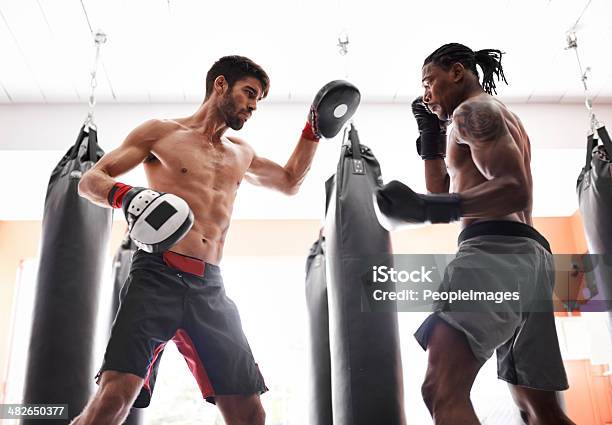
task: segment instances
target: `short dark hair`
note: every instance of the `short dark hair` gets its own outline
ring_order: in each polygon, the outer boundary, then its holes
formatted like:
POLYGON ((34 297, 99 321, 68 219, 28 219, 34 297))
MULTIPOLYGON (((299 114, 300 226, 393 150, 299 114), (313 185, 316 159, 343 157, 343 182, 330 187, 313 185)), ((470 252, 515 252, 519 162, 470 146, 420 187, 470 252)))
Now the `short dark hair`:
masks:
POLYGON ((437 49, 425 59, 423 66, 429 63, 433 63, 446 70, 450 69, 454 63, 460 63, 475 74, 478 79, 479 75, 476 65, 480 65, 483 71, 483 77, 482 86, 485 91, 490 94, 497 94, 494 77, 508 84, 505 77, 501 62, 503 52, 496 49, 483 49, 475 52, 465 45, 458 43, 448 43, 437 49))
POLYGON ((264 97, 268 94, 269 84, 269 78, 265 71, 257 64, 247 57, 235 55, 222 57, 214 63, 208 72, 206 78, 206 94, 205 99, 208 99, 212 93, 214 81, 218 76, 223 75, 228 83, 230 89, 236 81, 246 77, 254 77, 261 83, 263 92, 262 97, 264 97))

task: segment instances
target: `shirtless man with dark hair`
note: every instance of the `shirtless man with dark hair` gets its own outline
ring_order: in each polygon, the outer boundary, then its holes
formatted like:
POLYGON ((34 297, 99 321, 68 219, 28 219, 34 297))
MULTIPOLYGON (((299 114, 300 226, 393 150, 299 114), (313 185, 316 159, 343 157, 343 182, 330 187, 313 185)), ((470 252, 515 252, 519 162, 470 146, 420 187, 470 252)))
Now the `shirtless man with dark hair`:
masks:
MULTIPOLYGON (((257 108, 257 103, 268 94, 269 80, 262 68, 247 58, 238 56, 220 58, 207 74, 206 100, 193 115, 183 118, 148 121, 133 130, 119 147, 106 155, 82 177, 79 186, 80 195, 103 207, 123 208, 129 223, 132 236, 139 219, 140 207, 151 200, 163 199, 171 211, 184 213, 185 220, 176 231, 165 234, 173 240, 143 243, 134 256, 129 276, 122 290, 121 306, 114 323, 102 366, 98 375, 99 390, 73 424, 121 424, 132 406, 146 408, 151 398, 158 364, 166 342, 172 339, 187 361, 205 399, 217 405, 228 425, 263 425, 265 414, 258 396, 267 390, 242 329, 236 305, 225 295, 219 266, 236 195, 243 178, 254 184, 274 189, 286 194, 296 194, 310 167, 318 144, 317 124, 312 113, 292 154, 284 167, 258 155, 251 146, 239 138, 223 135, 228 128, 239 131, 257 108), (117 182, 115 178, 143 163, 150 189, 136 188, 117 182), (171 250, 157 250, 161 246, 171 246, 171 250)), ((163 214, 157 220, 167 221, 168 216, 163 214)))
POLYGON ((528 425, 569 425, 574 423, 563 413, 555 393, 568 388, 556 333, 552 304, 554 269, 552 254, 547 240, 532 227, 532 181, 530 167, 530 142, 520 120, 492 95, 495 91, 494 77, 504 80, 500 51, 489 49, 475 52, 462 44, 452 43, 438 48, 425 61, 422 69, 423 97, 415 100, 411 106, 420 131, 417 149, 425 164, 426 183, 429 194, 418 194, 396 180, 386 185, 377 193, 376 205, 381 223, 389 229, 400 223, 443 222, 462 221, 458 253, 446 269, 439 291, 520 291, 520 309, 508 303, 496 304, 486 302, 461 303, 439 302, 434 305, 434 311, 414 334, 428 354, 428 366, 421 393, 436 425, 475 425, 479 422, 470 400, 470 391, 479 370, 487 359, 497 352, 499 379, 506 380, 523 419, 528 425), (476 64, 483 70, 483 78, 480 84, 476 64), (547 304, 534 308, 533 299, 547 304))

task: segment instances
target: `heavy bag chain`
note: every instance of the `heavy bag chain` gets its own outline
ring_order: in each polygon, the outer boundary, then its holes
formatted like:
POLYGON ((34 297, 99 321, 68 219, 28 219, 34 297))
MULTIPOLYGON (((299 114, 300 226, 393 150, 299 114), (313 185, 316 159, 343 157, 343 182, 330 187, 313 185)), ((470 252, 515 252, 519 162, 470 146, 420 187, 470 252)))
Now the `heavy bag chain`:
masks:
MULTIPOLYGON (((350 44, 349 39, 348 31, 346 29, 342 29, 339 34, 337 40, 338 53, 340 56, 343 63, 344 71, 344 78, 348 80, 349 76, 349 62, 348 55, 349 51, 348 49, 350 44)), ((343 139, 343 145, 347 145, 351 143, 348 136, 349 130, 353 125, 353 119, 348 120, 350 125, 344 128, 343 139)))
POLYGON ((94 40, 96 48, 94 63, 90 74, 91 78, 90 85, 90 94, 88 100, 89 109, 87 117, 85 121, 84 126, 95 129, 96 127, 94 121, 94 109, 96 104, 95 91, 97 84, 97 71, 100 55, 101 45, 107 41, 107 37, 105 33, 98 29, 94 36, 94 40))
POLYGON ((567 32, 566 38, 567 44, 566 50, 574 49, 580 73, 580 77, 583 85, 585 96, 585 105, 589 113, 589 135, 596 134, 597 129, 603 126, 597 119, 593 111, 592 103, 592 99, 589 91, 587 82, 589 73, 591 72, 591 68, 587 67, 583 70, 582 64, 578 50, 577 36, 575 30, 573 29, 567 32))

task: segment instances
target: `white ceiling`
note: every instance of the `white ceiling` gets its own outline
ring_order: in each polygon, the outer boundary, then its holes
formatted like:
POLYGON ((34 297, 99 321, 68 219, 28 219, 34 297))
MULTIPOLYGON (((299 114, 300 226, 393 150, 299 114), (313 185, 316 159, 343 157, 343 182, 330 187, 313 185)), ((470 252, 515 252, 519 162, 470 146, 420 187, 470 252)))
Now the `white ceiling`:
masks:
POLYGON ((347 75, 361 90, 365 101, 403 102, 420 91, 420 68, 424 57, 441 44, 453 41, 464 43, 475 49, 498 48, 506 52, 504 64, 510 85, 499 91, 505 99, 520 102, 576 102, 583 97, 576 59, 572 51, 566 51, 565 33, 582 14, 578 28, 579 46, 584 65, 593 67, 588 82, 594 97, 602 103, 612 100, 612 65, 607 47, 612 33, 612 2, 608 0, 441 0, 434 2, 380 0, 376 1, 281 0, 216 2, 195 0, 0 0, 0 103, 21 103, 86 102, 89 94, 89 75, 95 54, 91 30, 102 29, 109 37, 103 48, 98 83, 98 100, 105 102, 196 102, 202 99, 205 73, 216 58, 228 54, 242 54, 250 57, 267 69, 272 81, 270 100, 308 100, 323 82, 347 75), (338 54, 337 37, 343 31, 349 35, 349 54, 343 57, 338 54))
MULTIPOLYGON (((0 219, 40 219, 49 171, 72 142, 85 115, 95 49, 91 32, 101 28, 109 38, 103 47, 98 76, 97 98, 102 104, 95 111, 104 149, 114 148, 131 128, 147 117, 190 113, 203 98, 205 73, 216 59, 229 53, 249 56, 264 67, 272 79, 271 91, 257 118, 244 132, 262 154, 282 163, 288 154, 287 138, 294 138, 313 94, 328 80, 346 77, 359 87, 364 98, 356 121, 364 142, 375 150, 384 169, 385 179, 400 178, 422 188, 421 164, 412 151, 414 128, 407 103, 420 91, 420 70, 424 57, 446 42, 461 42, 475 49, 497 48, 506 52, 503 63, 510 86, 500 86, 501 99, 513 102, 533 139, 534 214, 540 216, 567 216, 576 211, 575 178, 583 163, 587 113, 581 104, 584 95, 574 51, 566 50, 566 32, 580 19, 577 32, 582 64, 592 68, 588 81, 601 120, 612 124, 612 60, 608 47, 612 34, 612 0, 483 0, 420 2, 411 1, 285 0, 215 2, 200 0, 0 0, 0 173, 1 181, 11 181, 18 175, 26 189, 13 194, 10 185, 3 185, 0 192, 6 199, 20 199, 17 204, 0 205, 0 219), (342 32, 349 35, 349 54, 340 56, 336 40, 342 32)), ((318 218, 323 210, 322 182, 336 169, 338 144, 323 146, 299 196, 290 199, 252 187, 241 192, 235 211, 237 218, 318 218)), ((131 178, 139 182, 145 178, 135 173, 131 178)))

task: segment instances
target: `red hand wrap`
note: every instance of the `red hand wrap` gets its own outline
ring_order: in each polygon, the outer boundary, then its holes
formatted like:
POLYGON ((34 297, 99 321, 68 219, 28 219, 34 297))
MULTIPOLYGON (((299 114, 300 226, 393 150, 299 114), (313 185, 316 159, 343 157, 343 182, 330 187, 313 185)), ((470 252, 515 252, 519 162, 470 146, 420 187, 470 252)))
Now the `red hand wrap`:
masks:
POLYGON ((305 139, 311 140, 315 142, 319 142, 319 138, 316 137, 313 131, 312 126, 310 120, 308 120, 303 130, 302 131, 302 137, 307 138, 305 139))
POLYGON ((109 192, 108 197, 108 201, 112 208, 121 208, 123 199, 125 195, 132 187, 132 186, 117 182, 112 188, 109 192))

